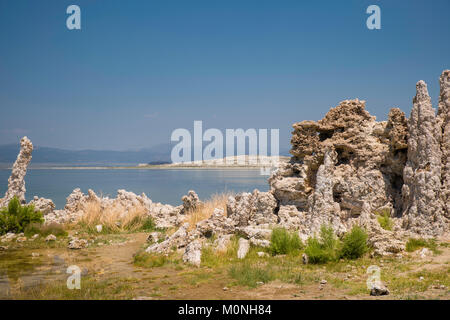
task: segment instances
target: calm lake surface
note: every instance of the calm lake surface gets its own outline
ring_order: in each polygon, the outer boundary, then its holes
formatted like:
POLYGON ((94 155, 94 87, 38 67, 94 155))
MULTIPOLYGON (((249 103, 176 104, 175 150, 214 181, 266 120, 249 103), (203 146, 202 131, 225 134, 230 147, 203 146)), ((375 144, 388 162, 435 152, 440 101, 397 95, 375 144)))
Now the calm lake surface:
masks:
MULTIPOLYGON (((140 195, 143 191, 152 201, 175 205, 181 204, 181 197, 191 190, 195 190, 203 201, 213 194, 227 192, 252 192, 255 188, 266 192, 269 188, 267 181, 268 176, 260 175, 260 169, 224 169, 171 169, 167 170, 119 169, 29 169, 26 176, 27 201, 31 200, 34 195, 52 199, 58 209, 63 209, 67 196, 76 188, 80 188, 85 194, 89 188, 93 190, 99 195, 115 197, 118 189, 124 189, 140 195)), ((6 193, 10 170, 0 169, 0 198, 6 193)))

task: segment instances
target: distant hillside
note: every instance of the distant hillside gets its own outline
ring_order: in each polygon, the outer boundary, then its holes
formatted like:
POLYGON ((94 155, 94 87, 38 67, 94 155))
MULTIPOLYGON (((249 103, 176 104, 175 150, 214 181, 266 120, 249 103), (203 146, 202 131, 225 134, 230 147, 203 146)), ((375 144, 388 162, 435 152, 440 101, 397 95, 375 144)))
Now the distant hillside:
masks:
MULTIPOLYGON (((170 144, 162 144, 147 149, 143 149, 136 151, 108 151, 86 150, 76 151, 53 148, 45 147, 35 147, 33 154, 32 163, 64 164, 132 164, 154 162, 170 162, 170 154, 172 148, 170 144)), ((5 145, 0 147, 0 163, 13 163, 16 159, 18 153, 20 149, 20 145, 5 145)))
MULTIPOLYGON (((87 150, 77 151, 46 147, 35 146, 33 153, 32 164, 49 164, 54 165, 58 164, 71 165, 107 165, 122 164, 134 165, 146 163, 151 164, 156 164, 171 163, 171 156, 172 144, 161 144, 153 147, 134 151, 109 151, 87 150)), ((20 148, 19 144, 12 144, 0 146, 0 164, 12 164, 16 159, 20 148)), ((281 150, 280 155, 285 156, 289 156, 289 151, 287 150, 281 150)))

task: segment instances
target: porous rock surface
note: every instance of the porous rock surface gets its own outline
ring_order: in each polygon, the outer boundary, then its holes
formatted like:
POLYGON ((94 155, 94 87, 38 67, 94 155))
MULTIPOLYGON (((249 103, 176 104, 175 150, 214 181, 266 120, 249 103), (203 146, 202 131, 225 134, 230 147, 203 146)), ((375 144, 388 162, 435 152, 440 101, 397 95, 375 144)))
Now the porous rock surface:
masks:
POLYGON ((440 93, 438 111, 438 126, 440 126, 442 134, 441 149, 442 154, 441 167, 442 187, 441 192, 441 196, 444 206, 444 215, 448 221, 450 218, 450 146, 450 70, 445 70, 440 77, 440 93))
POLYGON ((41 198, 35 196, 32 201, 29 202, 29 204, 34 206, 36 211, 37 210, 41 212, 41 213, 45 215, 53 212, 55 208, 55 206, 52 200, 51 199, 41 198))
POLYGON ((182 214, 186 214, 193 211, 194 210, 202 205, 202 202, 200 201, 198 196, 195 191, 191 190, 189 190, 187 195, 183 196, 181 200, 182 200, 183 204, 182 205, 182 214))
POLYGON ((403 175, 404 183, 402 190, 404 201, 404 223, 406 228, 410 229, 419 234, 441 234, 445 229, 443 201, 439 194, 445 190, 441 190, 442 153, 441 149, 442 137, 442 129, 439 121, 435 114, 435 110, 432 106, 425 81, 419 81, 416 86, 417 93, 413 101, 413 107, 408 125, 409 133, 407 160, 403 175))
POLYGON ((183 255, 183 260, 184 262, 198 267, 201 263, 201 250, 202 246, 201 241, 197 239, 189 243, 186 248, 185 252, 183 255))
POLYGON ((8 181, 8 188, 4 197, 5 198, 0 199, 0 208, 8 206, 10 200, 16 196, 22 203, 25 203, 25 195, 26 191, 25 184, 25 177, 27 170, 29 164, 32 158, 33 144, 26 136, 21 139, 20 144, 20 151, 15 162, 13 166, 11 175, 8 181))

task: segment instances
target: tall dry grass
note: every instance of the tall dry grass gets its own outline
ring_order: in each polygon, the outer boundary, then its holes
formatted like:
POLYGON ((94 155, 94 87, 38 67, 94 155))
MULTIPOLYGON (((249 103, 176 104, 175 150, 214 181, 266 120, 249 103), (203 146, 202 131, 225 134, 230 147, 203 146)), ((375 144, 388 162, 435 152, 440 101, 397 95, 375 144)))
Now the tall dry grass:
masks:
POLYGON ((102 225, 103 233, 138 232, 139 231, 150 230, 154 228, 154 224, 151 218, 147 213, 147 209, 141 205, 137 205, 127 209, 119 204, 114 204, 105 208, 102 208, 101 204, 94 201, 86 203, 83 211, 83 215, 77 221, 77 226, 87 229, 89 231, 96 231, 96 225, 102 225))
POLYGON ((189 229, 194 229, 197 223, 204 220, 209 218, 213 213, 215 208, 222 209, 226 215, 226 206, 228 197, 233 195, 233 193, 227 192, 229 193, 215 194, 209 199, 203 203, 203 204, 192 211, 187 213, 187 217, 186 222, 189 222, 189 229))
MULTIPOLYGON (((83 214, 78 220, 74 226, 94 232, 96 232, 96 225, 102 225, 102 233, 109 233, 132 232, 153 230, 155 228, 154 223, 148 214, 145 207, 138 205, 127 209, 119 204, 114 204, 106 208, 102 208, 101 204, 92 200, 84 205, 83 214)), ((213 213, 215 208, 222 209, 226 215, 226 206, 229 196, 234 195, 231 193, 224 193, 222 194, 216 194, 195 209, 187 213, 187 216, 185 221, 189 223, 190 229, 194 229, 197 223, 209 218, 213 213)))

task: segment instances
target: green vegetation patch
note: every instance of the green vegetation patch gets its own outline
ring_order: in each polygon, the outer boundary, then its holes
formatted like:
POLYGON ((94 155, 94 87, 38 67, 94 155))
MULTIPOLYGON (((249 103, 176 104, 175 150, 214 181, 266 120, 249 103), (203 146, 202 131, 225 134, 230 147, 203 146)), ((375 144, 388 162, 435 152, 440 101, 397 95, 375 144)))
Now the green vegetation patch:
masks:
POLYGON ((14 197, 9 203, 7 208, 2 209, 0 212, 0 236, 9 232, 18 233, 22 233, 29 224, 35 223, 42 224, 44 221, 42 213, 40 211, 36 211, 34 205, 22 206, 18 198, 14 197))
POLYGON ((389 209, 385 209, 380 211, 375 211, 376 216, 377 214, 377 219, 381 227, 386 230, 391 231, 393 227, 393 221, 390 216, 390 211, 389 209))
POLYGON ((336 261, 339 256, 339 241, 334 234, 332 227, 322 226, 320 232, 319 237, 310 237, 307 242, 307 245, 305 251, 309 259, 309 262, 313 264, 321 264, 326 263, 332 261, 336 261))
POLYGON ((270 251, 272 255, 285 254, 289 254, 298 253, 301 248, 302 250, 303 244, 299 237, 297 233, 293 232, 289 232, 285 229, 281 228, 276 228, 272 230, 271 241, 270 251))
POLYGON ((342 246, 340 252, 340 257, 348 259, 355 259, 359 258, 365 254, 368 250, 367 242, 368 236, 365 230, 358 226, 354 226, 344 237, 342 242, 342 246))
POLYGON ((421 248, 427 248, 434 252, 432 253, 439 254, 441 251, 437 249, 438 245, 435 239, 431 239, 415 238, 409 238, 406 244, 406 251, 411 252, 413 252, 421 248))

